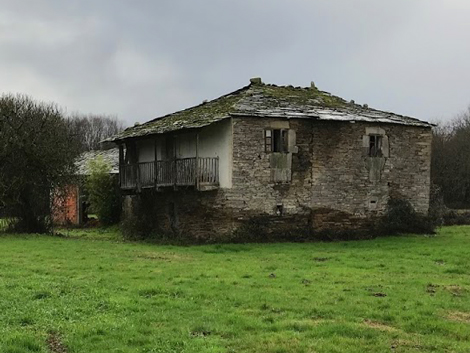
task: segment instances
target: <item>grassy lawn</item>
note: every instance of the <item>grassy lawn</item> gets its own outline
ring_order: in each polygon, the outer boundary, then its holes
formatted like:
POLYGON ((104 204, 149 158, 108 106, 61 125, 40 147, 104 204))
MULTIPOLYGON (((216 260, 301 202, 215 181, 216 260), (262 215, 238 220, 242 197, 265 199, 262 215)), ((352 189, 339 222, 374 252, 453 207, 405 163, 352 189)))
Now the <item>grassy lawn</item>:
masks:
POLYGON ((0 353, 40 352, 470 352, 470 227, 444 227, 436 237, 406 236, 358 242, 291 244, 234 245, 181 247, 119 242, 116 231, 70 232, 67 238, 39 236, 0 236, 0 353))

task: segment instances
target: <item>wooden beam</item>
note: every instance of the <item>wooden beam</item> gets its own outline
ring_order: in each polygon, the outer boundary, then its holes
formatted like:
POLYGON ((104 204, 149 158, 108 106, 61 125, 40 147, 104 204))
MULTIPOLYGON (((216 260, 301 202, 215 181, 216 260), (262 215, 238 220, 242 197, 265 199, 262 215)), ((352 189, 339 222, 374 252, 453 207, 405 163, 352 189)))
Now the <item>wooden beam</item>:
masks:
POLYGON ((119 144, 119 167, 118 171, 119 179, 119 185, 121 188, 122 184, 122 178, 126 177, 125 176, 124 161, 124 148, 123 144, 119 144))
POLYGON ((173 174, 174 182, 174 188, 176 191, 177 185, 177 170, 176 151, 176 136, 178 135, 170 135, 172 139, 173 149, 173 166, 174 176, 173 174))
POLYGON ((199 132, 196 132, 196 151, 195 170, 195 186, 198 191, 199 189, 199 132))
POLYGON ((157 164, 157 147, 158 145, 157 140, 157 136, 155 136, 154 143, 154 185, 156 190, 158 185, 157 180, 158 175, 157 164))

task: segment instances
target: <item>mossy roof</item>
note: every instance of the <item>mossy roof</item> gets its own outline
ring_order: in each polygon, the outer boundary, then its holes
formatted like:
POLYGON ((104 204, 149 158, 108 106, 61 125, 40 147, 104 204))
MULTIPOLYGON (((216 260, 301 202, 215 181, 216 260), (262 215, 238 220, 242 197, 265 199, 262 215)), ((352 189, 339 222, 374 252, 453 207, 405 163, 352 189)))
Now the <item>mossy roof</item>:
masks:
POLYGON ((305 118, 321 120, 344 121, 361 121, 431 127, 430 123, 414 118, 374 109, 364 105, 359 105, 318 89, 313 85, 307 88, 287 86, 279 86, 261 83, 251 83, 251 84, 231 93, 193 107, 157 118, 142 124, 128 128, 119 134, 108 140, 116 141, 156 134, 160 134, 178 130, 200 128, 234 116, 243 116, 292 119, 305 118))

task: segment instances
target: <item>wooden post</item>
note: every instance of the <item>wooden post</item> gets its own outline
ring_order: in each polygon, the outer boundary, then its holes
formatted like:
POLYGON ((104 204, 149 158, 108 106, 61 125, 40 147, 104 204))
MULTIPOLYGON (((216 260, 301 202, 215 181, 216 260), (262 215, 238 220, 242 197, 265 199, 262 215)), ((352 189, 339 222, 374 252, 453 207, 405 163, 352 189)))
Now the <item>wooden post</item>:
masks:
POLYGON ((125 174, 124 157, 124 151, 123 144, 119 144, 119 184, 121 188, 123 183, 123 178, 125 178, 125 174))
POLYGON ((158 178, 157 161, 157 138, 155 135, 154 146, 154 186, 156 190, 158 186, 158 178))
POLYGON ((178 188, 177 187, 177 177, 178 173, 177 169, 176 152, 176 135, 172 135, 173 149, 173 165, 174 189, 178 188))
POLYGON ((139 193, 141 191, 140 174, 140 170, 138 162, 139 158, 137 157, 139 156, 137 144, 135 141, 133 144, 133 152, 134 158, 133 156, 134 161, 135 165, 134 163, 136 174, 135 172, 136 178, 136 186, 139 193))
POLYGON ((215 176, 216 180, 215 182, 219 187, 220 183, 219 166, 219 156, 217 156, 215 161, 216 163, 216 169, 215 167, 216 171, 215 176))
POLYGON ((196 151, 195 170, 195 184, 196 190, 199 190, 199 150, 199 132, 197 132, 196 135, 196 151))

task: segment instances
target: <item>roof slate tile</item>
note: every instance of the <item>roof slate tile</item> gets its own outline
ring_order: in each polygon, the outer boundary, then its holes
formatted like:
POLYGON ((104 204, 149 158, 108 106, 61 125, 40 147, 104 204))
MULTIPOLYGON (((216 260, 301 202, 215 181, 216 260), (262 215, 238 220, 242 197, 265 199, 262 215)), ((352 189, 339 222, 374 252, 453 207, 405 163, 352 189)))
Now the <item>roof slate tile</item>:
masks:
POLYGON ((184 129, 190 129, 199 128, 233 116, 244 116, 293 119, 304 118, 331 121, 361 121, 431 127, 430 123, 410 117, 373 109, 365 105, 359 105, 352 101, 348 102, 341 98, 319 90, 314 86, 306 88, 287 86, 278 86, 256 82, 231 93, 193 107, 157 118, 147 122, 127 129, 107 140, 110 141, 117 141, 149 135, 159 134, 184 129))

